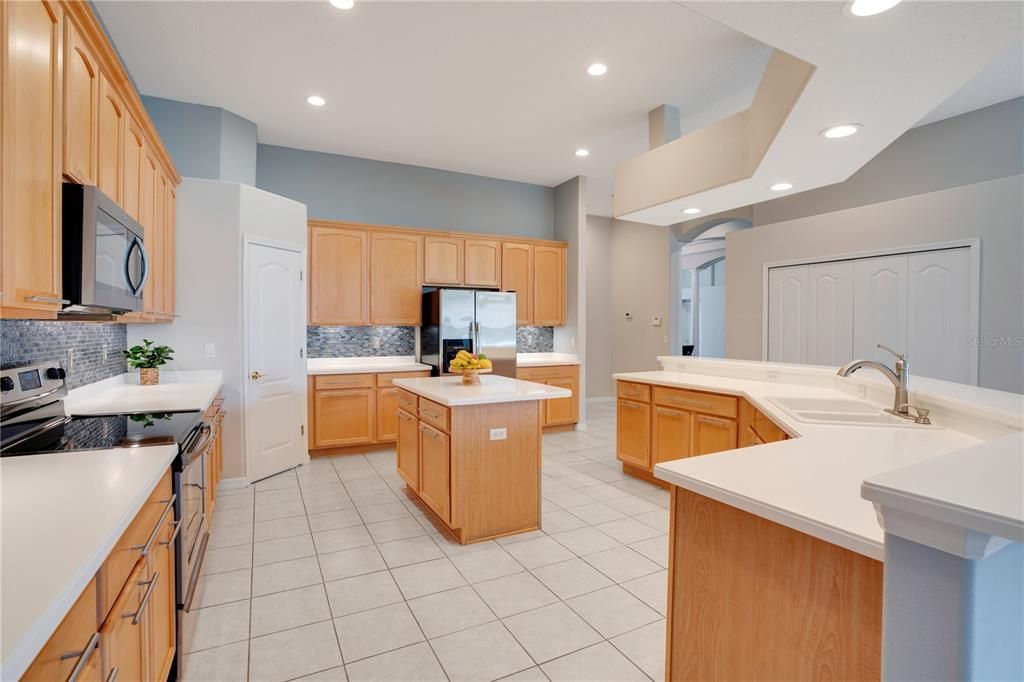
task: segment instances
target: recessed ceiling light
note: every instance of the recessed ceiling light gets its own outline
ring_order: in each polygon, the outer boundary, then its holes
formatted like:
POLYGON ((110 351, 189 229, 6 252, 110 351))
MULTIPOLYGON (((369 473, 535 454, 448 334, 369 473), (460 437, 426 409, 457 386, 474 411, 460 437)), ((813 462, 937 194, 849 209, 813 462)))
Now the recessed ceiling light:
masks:
POLYGON ((852 15, 860 17, 871 16, 879 14, 889 10, 896 6, 902 0, 852 0, 849 6, 849 11, 852 15))
POLYGON ((831 139, 835 139, 847 137, 853 135, 858 132, 861 127, 861 124, 850 123, 852 124, 842 124, 824 129, 820 134, 825 137, 831 139))
POLYGON ((338 9, 345 10, 353 9, 355 0, 329 0, 330 4, 334 7, 338 9))
POLYGON ((687 208, 682 211, 685 214, 691 214, 689 215, 697 214, 701 212, 701 209, 693 207, 689 207, 691 208, 687 208))
POLYGON ((793 188, 793 184, 785 182, 782 182, 771 185, 769 189, 773 191, 785 191, 793 188))
POLYGON ((587 157, 590 153, 588 149, 583 148, 579 148, 574 152, 577 157, 587 157))
POLYGON ((311 95, 306 98, 307 103, 314 106, 319 107, 326 105, 326 101, 323 97, 316 95, 311 95))
POLYGON ((606 74, 608 69, 606 65, 602 63, 593 63, 588 66, 587 71, 588 74, 594 76, 600 76, 606 74))

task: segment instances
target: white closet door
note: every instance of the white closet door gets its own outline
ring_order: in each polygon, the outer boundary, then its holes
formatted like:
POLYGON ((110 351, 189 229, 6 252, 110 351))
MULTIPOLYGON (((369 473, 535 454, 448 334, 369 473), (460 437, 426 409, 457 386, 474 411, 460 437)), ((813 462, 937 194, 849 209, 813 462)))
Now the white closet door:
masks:
POLYGON ((897 255, 884 257, 857 259, 854 265, 854 339, 853 356, 859 359, 871 359, 891 365, 894 357, 875 346, 880 343, 888 346, 898 352, 907 352, 907 339, 908 255, 897 255))
POLYGON ((809 266, 808 293, 808 313, 807 364, 838 366, 853 359, 854 261, 836 261, 809 266))
POLYGON ((768 349, 769 361, 789 363, 806 363, 807 314, 808 266, 792 266, 788 267, 773 268, 769 270, 769 340, 768 349))
POLYGON ((977 357, 977 349, 969 347, 969 337, 975 333, 972 329, 970 248, 917 253, 909 255, 908 290, 908 360, 912 374, 963 383, 976 383, 976 364, 972 375, 972 356, 977 357))

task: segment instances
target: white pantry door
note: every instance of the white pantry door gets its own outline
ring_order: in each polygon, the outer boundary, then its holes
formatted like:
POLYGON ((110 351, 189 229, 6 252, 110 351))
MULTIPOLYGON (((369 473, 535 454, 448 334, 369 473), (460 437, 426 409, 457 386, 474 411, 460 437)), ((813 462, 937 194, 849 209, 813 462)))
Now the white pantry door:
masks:
POLYGON ((911 373, 966 384, 977 384, 976 360, 978 351, 970 346, 970 337, 977 332, 972 323, 974 318, 971 302, 978 297, 972 292, 970 248, 959 248, 910 254, 908 270, 908 325, 907 352, 911 373))
POLYGON ((907 283, 908 255, 899 255, 858 259, 854 265, 854 320, 853 357, 859 359, 871 359, 891 366, 894 360, 889 352, 877 348, 877 344, 883 344, 900 353, 907 353, 907 283))
POLYGON ((246 321, 246 387, 247 479, 251 483, 309 461, 305 429, 307 409, 305 343, 306 306, 303 273, 305 258, 301 252, 254 242, 246 242, 246 285, 244 290, 246 321))
POLYGON ((809 267, 809 273, 807 363, 814 365, 836 366, 844 364, 853 358, 854 263, 850 260, 814 264, 809 267))
POLYGON ((809 268, 805 265, 769 269, 769 321, 768 325, 769 343, 769 361, 798 364, 807 362, 807 340, 808 328, 807 321, 809 268))

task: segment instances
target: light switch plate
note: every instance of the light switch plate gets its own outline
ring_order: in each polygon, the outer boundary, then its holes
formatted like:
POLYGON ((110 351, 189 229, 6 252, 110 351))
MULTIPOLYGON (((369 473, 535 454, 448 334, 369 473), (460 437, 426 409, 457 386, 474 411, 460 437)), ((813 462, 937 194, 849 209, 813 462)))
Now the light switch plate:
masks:
POLYGON ((204 356, 207 358, 215 358, 215 343, 206 343, 204 346, 204 356))
POLYGON ((504 427, 500 428, 494 428, 490 429, 489 435, 491 441, 506 440, 507 438, 507 428, 504 427))
POLYGON ((657 315, 651 317, 651 325, 657 327, 662 325, 662 317, 657 315))

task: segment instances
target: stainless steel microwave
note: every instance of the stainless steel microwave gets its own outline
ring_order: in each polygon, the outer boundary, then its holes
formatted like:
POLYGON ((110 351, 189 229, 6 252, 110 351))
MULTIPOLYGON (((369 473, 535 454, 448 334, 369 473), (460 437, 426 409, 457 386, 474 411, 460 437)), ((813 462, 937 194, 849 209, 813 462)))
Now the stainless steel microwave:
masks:
POLYGON ((145 248, 143 227, 112 200, 95 187, 71 183, 63 183, 63 220, 62 249, 63 295, 67 302, 62 314, 117 314, 143 310, 143 289, 149 273, 147 252, 145 248))

